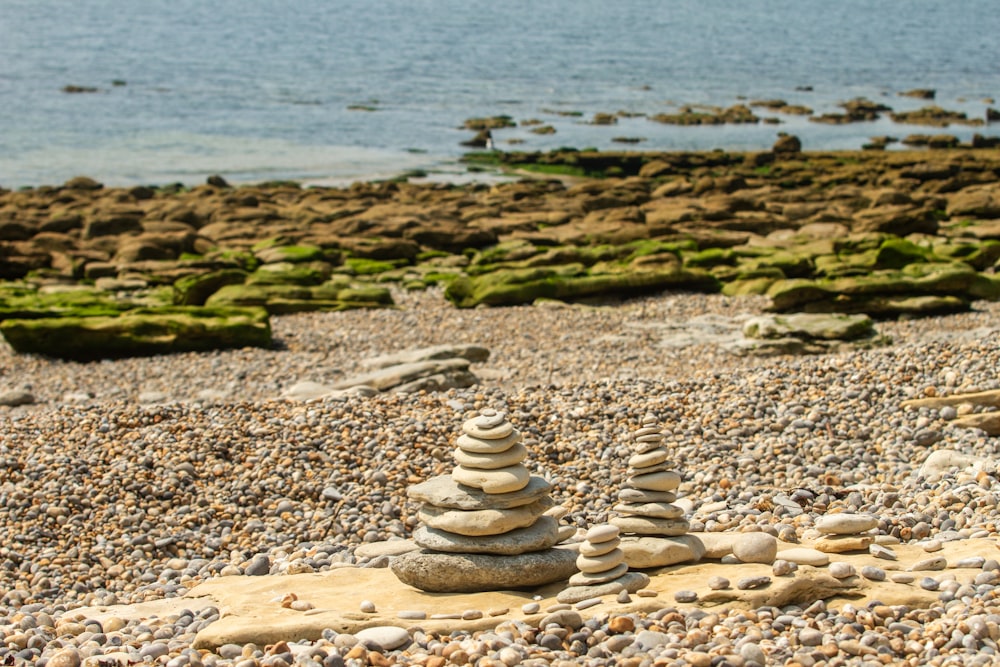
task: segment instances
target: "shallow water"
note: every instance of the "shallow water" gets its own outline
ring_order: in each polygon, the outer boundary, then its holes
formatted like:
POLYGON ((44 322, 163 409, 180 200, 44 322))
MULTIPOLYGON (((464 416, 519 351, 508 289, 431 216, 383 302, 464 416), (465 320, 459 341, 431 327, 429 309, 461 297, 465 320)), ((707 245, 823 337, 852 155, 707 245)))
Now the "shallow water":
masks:
MULTIPOLYGON (((83 172, 111 184, 202 181, 207 174, 221 173, 234 182, 288 178, 325 181, 388 176, 412 168, 452 170, 470 132, 458 129, 467 117, 507 114, 517 121, 536 118, 556 128, 555 135, 540 136, 521 126, 496 133, 499 148, 547 149, 561 146, 623 148, 614 137, 641 137, 640 149, 761 149, 772 145, 778 130, 799 134, 806 148, 859 148, 870 136, 940 130, 892 124, 889 120, 833 128, 784 115, 782 125, 679 128, 636 117, 609 127, 586 124, 595 113, 620 111, 650 114, 675 111, 680 104, 732 105, 745 98, 780 98, 831 113, 838 102, 864 95, 901 111, 932 103, 896 95, 916 87, 937 89, 936 104, 982 118, 989 98, 1000 95, 997 35, 1000 19, 989 0, 885 2, 801 0, 702 0, 600 2, 577 0, 487 2, 483 0, 298 1, 289 7, 262 0, 143 0, 4 0, 0 16, 0 183, 6 187, 59 182, 83 172), (65 85, 96 87, 93 94, 62 93, 65 85)), ((984 128, 952 127, 943 130, 967 139, 974 132, 998 135, 1000 125, 984 128)))

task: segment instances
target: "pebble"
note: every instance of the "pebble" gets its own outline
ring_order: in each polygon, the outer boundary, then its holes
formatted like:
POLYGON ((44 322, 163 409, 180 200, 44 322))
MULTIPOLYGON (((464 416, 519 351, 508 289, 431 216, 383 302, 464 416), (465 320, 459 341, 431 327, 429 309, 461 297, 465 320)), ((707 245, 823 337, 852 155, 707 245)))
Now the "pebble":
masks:
POLYGON ((884 581, 887 575, 885 570, 876 566, 866 565, 861 568, 860 572, 862 577, 872 581, 884 581))
POLYGON ((776 538, 764 532, 742 534, 733 544, 733 554, 744 563, 754 563, 771 564, 775 559, 778 550, 778 546, 776 538))
POLYGON ((749 590, 761 588, 767 586, 771 583, 771 576, 760 575, 758 576, 754 576, 744 577, 738 580, 736 586, 738 590, 749 590))
POLYGON ((828 570, 831 576, 837 579, 844 579, 855 575, 856 571, 855 567, 849 563, 841 561, 836 561, 829 564, 828 570))
MULTIPOLYGON (((721 508, 695 517, 713 532, 768 529, 801 539, 819 517, 848 513, 877 515, 879 531, 906 544, 977 535, 996 541, 999 514, 987 488, 997 476, 987 461, 982 480, 955 469, 934 482, 914 475, 926 455, 914 441, 918 432, 934 429, 935 410, 900 410, 898 404, 957 368, 953 391, 997 389, 999 303, 977 302, 977 311, 919 321, 880 321, 879 328, 895 342, 887 349, 773 361, 736 357, 700 341, 681 349, 657 347, 676 324, 753 315, 767 300, 695 294, 644 296, 612 307, 455 310, 435 288, 420 293, 394 292, 399 310, 274 316, 271 323, 283 350, 236 350, 70 365, 0 350, 6 376, 31 386, 36 402, 10 411, 0 446, 0 565, 0 663, 29 664, 69 649, 93 658, 93 624, 49 647, 40 630, 80 605, 127 604, 183 595, 198 583, 226 573, 241 576, 255 563, 283 573, 303 566, 319 572, 357 563, 352 549, 374 541, 410 537, 406 487, 450 457, 455 421, 496 405, 536 440, 525 443, 533 462, 553 480, 552 497, 568 509, 563 522, 582 529, 605 520, 618 499, 635 424, 650 410, 662 417, 664 446, 685 471, 676 495, 721 508), (365 356, 450 339, 487 340, 505 377, 466 390, 361 396, 307 405, 273 401, 283 387, 331 369, 354 374, 365 356), (230 398, 209 405, 188 399, 221 383, 230 398), (803 511, 796 514, 761 490, 783 487, 803 511), (169 401, 139 407, 134 397, 161 391, 169 401), (70 393, 89 397, 83 404, 61 400, 70 393), (385 444, 408 442, 405 457, 385 444), (540 331, 552 345, 537 346, 540 331)), ((765 624, 763 612, 665 608, 664 613, 636 614, 634 633, 600 639, 606 624, 575 617, 548 617, 568 633, 562 637, 532 630, 503 657, 529 666, 566 660, 566 645, 586 648, 570 661, 584 664, 588 650, 610 651, 605 664, 622 664, 648 646, 664 664, 710 655, 719 662, 748 660, 729 638, 759 636, 771 663, 851 662, 852 651, 881 646, 882 631, 859 602, 848 615, 818 607, 781 609, 794 621, 765 624), (684 647, 676 640, 707 614, 718 616, 702 645, 684 647), (853 643, 846 639, 859 622, 867 627, 853 643), (797 642, 815 649, 809 654, 796 652, 797 642)), ((895 608, 898 619, 921 636, 912 664, 961 660, 988 645, 967 650, 961 620, 1000 615, 990 581, 952 590, 933 612, 895 608)), ((189 624, 159 618, 140 624, 105 622, 103 652, 113 654, 112 640, 151 653, 169 649, 155 661, 181 667, 198 625, 213 615, 194 613, 189 624)), ((415 654, 434 655, 434 641, 486 663, 502 661, 493 639, 416 633, 405 640, 415 654)), ((329 652, 318 664, 344 664, 353 636, 332 634, 295 650, 329 652)), ((989 452, 981 436, 949 425, 940 431, 957 451, 989 452)), ((200 657, 204 665, 263 664, 263 655, 244 654, 220 647, 200 657)), ((356 647, 370 664, 406 663, 403 655, 356 647)), ((914 583, 915 574, 889 571, 890 581, 914 583)))
POLYGON ((698 600, 698 595, 695 591, 687 590, 679 590, 674 593, 674 599, 680 603, 692 603, 698 600))
POLYGON ((776 576, 784 576, 792 574, 798 570, 798 566, 796 563, 782 559, 777 559, 772 565, 772 573, 776 576))
POLYGON ((359 605, 359 609, 361 612, 370 614, 376 612, 376 606, 373 601, 367 600, 363 600, 359 605))
POLYGON ((707 584, 711 590, 724 590, 730 588, 730 580, 724 577, 716 575, 709 578, 707 584))

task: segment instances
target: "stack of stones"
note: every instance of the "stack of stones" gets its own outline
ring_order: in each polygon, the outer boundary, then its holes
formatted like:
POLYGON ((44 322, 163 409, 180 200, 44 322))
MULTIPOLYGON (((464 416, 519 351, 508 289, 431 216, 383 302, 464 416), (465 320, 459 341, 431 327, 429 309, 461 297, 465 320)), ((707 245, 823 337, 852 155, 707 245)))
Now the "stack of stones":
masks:
POLYGON ((623 534, 634 536, 623 540, 622 546, 628 565, 637 568, 658 567, 700 559, 705 550, 700 540, 688 535, 689 522, 683 518, 683 509, 673 503, 677 500, 676 491, 682 481, 679 474, 669 464, 670 452, 664 445, 664 436, 655 416, 647 415, 634 435, 634 454, 628 460, 629 471, 625 486, 618 494, 619 502, 613 509, 619 515, 611 519, 611 523, 619 528, 623 534))
POLYGON ((610 594, 617 594, 624 590, 633 593, 647 586, 650 580, 647 575, 640 573, 628 573, 628 566, 625 562, 625 554, 620 548, 619 527, 608 524, 602 524, 591 528, 586 534, 585 541, 580 544, 576 564, 580 572, 572 576, 569 581, 570 587, 562 591, 557 597, 558 602, 573 603, 610 594))
POLYGON ((875 516, 867 514, 838 513, 825 515, 816 520, 815 528, 820 535, 814 545, 815 549, 827 553, 843 553, 857 551, 867 551, 874 542, 876 537, 871 531, 877 527, 878 521, 875 516))
POLYGON ((423 549, 398 556, 392 562, 392 570, 400 580, 419 589, 432 592, 470 592, 535 587, 565 579, 575 572, 575 552, 552 547, 560 540, 560 531, 549 492, 551 485, 541 477, 531 475, 523 463, 527 455, 520 433, 503 414, 489 408, 464 423, 454 456, 458 464, 450 475, 439 476, 408 489, 408 497, 423 504, 417 515, 422 524, 414 533, 414 540, 423 549))

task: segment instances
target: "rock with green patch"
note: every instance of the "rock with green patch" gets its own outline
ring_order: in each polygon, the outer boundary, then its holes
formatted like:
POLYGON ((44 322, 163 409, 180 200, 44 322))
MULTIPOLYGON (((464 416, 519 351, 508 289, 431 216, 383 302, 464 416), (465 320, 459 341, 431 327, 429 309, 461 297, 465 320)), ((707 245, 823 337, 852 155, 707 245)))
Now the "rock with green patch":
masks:
POLYGON ((209 297, 223 287, 230 285, 239 285, 244 283, 248 275, 245 271, 238 269, 225 269, 189 276, 176 281, 174 285, 174 304, 192 306, 203 305, 209 297))
POLYGON ((444 294, 454 304, 463 308, 481 305, 500 306, 532 303, 538 299, 554 299, 569 301, 595 297, 626 297, 672 289, 715 292, 720 288, 718 281, 707 273, 677 269, 664 271, 622 271, 618 273, 589 273, 580 264, 555 267, 540 267, 532 269, 502 270, 474 277, 462 277, 451 282, 444 294))
POLYGON ((255 250, 254 255, 262 264, 283 263, 291 263, 295 264, 315 261, 324 262, 330 261, 330 253, 319 246, 311 245, 278 245, 255 250))
POLYGON ((168 307, 156 309, 135 309, 116 316, 46 318, 30 320, 7 320, 0 323, 0 332, 16 352, 76 360, 89 360, 244 347, 271 347, 271 332, 267 312, 259 308, 168 307))
POLYGON ((766 339, 793 337, 806 340, 853 340, 874 335, 875 331, 872 319, 864 314, 852 314, 834 313, 822 314, 798 313, 786 315, 764 315, 751 318, 744 324, 743 335, 749 338, 766 339))
POLYGON ((331 276, 333 267, 326 262, 316 261, 318 262, 298 263, 282 262, 271 264, 263 264, 253 273, 249 275, 246 281, 249 284, 261 284, 270 285, 281 284, 304 285, 319 285, 325 281, 331 276))

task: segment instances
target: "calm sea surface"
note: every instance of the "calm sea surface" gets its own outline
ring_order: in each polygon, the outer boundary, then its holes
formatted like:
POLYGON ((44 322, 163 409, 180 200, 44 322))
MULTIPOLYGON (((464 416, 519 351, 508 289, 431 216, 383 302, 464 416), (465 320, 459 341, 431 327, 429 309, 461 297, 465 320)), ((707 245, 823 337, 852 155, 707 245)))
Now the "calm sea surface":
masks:
MULTIPOLYGON (((646 114, 676 111, 680 104, 732 105, 746 99, 775 98, 810 106, 818 113, 839 111, 836 103, 862 95, 903 111, 931 103, 897 95, 912 88, 934 88, 938 105, 980 118, 1000 93, 1000 7, 995 0, 577 0, 297 0, 293 3, 251 0, 0 0, 0 186, 55 184, 82 173, 111 184, 197 182, 216 172, 235 182, 280 179, 333 182, 383 177, 419 167, 455 179, 465 170, 456 162, 472 133, 458 128, 469 117, 507 114, 517 121, 537 119, 556 128, 555 135, 537 135, 525 125, 495 133, 499 148, 548 149, 562 146, 624 148, 614 137, 643 137, 640 149, 762 149, 771 146, 778 130, 796 133, 808 148, 858 148, 871 136, 940 131, 881 121, 834 127, 782 115, 783 125, 674 127, 634 116, 609 127, 586 124, 595 113, 624 111, 646 114), (66 85, 98 88, 96 93, 65 94, 66 85)), ((945 131, 967 139, 973 132, 1000 135, 1000 123, 983 128, 952 126, 945 131)))

